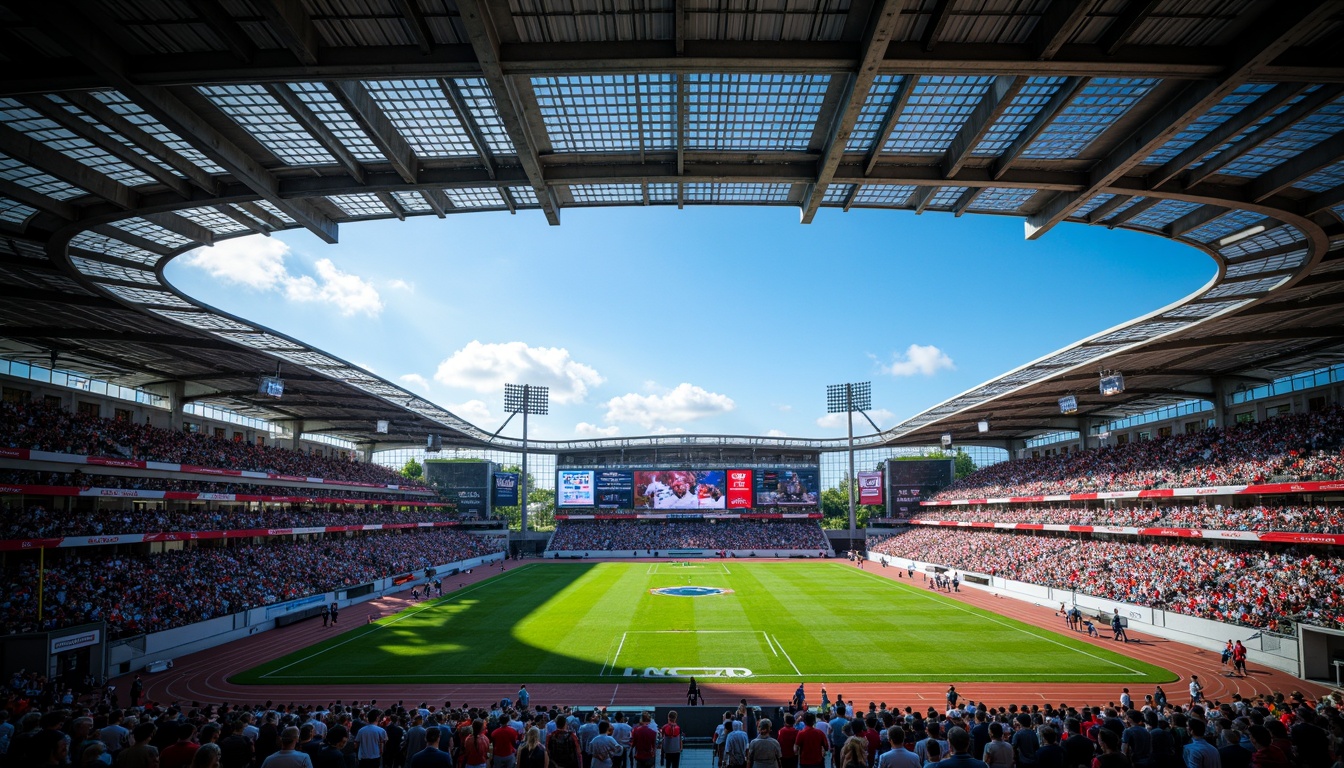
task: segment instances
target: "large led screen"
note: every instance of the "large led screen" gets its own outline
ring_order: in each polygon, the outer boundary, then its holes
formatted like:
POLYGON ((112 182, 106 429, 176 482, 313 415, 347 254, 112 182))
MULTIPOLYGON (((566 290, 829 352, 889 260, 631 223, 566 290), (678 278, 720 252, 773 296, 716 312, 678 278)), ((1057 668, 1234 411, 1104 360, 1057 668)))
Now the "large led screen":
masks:
POLYGON ((593 507, 595 502, 594 485, 594 470, 560 470, 557 473, 556 498, 557 508, 593 507))
POLYGON ((687 509, 725 509, 727 500, 725 488, 725 474, 723 470, 665 470, 661 471, 635 471, 634 476, 634 508, 662 510, 687 509))
POLYGON ((819 507, 820 493, 819 471, 814 468, 797 468, 774 470, 756 470, 756 507, 794 506, 819 507))

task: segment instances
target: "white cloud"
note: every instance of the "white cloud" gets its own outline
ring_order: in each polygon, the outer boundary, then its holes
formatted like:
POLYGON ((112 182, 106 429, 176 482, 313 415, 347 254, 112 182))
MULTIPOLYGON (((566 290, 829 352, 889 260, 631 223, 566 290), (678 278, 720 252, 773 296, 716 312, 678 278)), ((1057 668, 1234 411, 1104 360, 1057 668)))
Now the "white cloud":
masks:
POLYGON ((679 427, 674 427, 670 428, 665 426, 660 425, 651 429, 651 433, 655 435, 663 435, 686 434, 686 429, 679 427))
POLYGON ((315 262, 316 276, 291 274, 284 261, 292 251, 287 243, 274 238, 248 237, 223 241, 219 245, 195 250, 183 257, 184 264, 204 270, 215 279, 261 291, 280 291, 291 301, 331 304, 343 316, 362 314, 377 316, 383 309, 381 298, 375 288, 361 277, 340 271, 329 258, 315 262))
POLYGON ((417 373, 399 375, 398 380, 404 384, 414 387, 423 391, 428 391, 430 387, 429 381, 423 376, 417 373))
POLYGON ((590 387, 599 385, 606 380, 593 368, 572 359, 568 350, 563 348, 531 347, 521 341, 487 344, 474 340, 440 363, 433 378, 440 383, 484 393, 501 392, 505 383, 526 383, 549 387, 550 401, 561 404, 578 403, 585 399, 590 387))
POLYGON ((377 374, 376 369, 372 366, 364 363, 358 362, 352 362, 352 366, 353 365, 366 371, 370 373, 377 374))
POLYGON ((787 437, 788 435, 784 431, 776 429, 771 429, 767 431, 766 436, 771 437, 787 437))
POLYGON ((890 366, 882 366, 882 371, 893 376, 902 377, 917 375, 931 376, 941 370, 955 370, 956 366, 951 358, 936 346, 928 345, 910 344, 903 357, 897 355, 890 366))
POLYGON ((605 437, 613 437, 618 435, 620 430, 619 426, 601 427, 585 422, 581 422, 576 425, 574 432, 579 436, 596 438, 605 437))
MULTIPOLYGON (((845 429, 847 424, 847 413, 831 413, 816 419, 816 424, 820 427, 830 429, 845 429)), ((867 410, 868 416, 880 427, 885 429, 895 422, 895 414, 886 409, 867 410)), ((864 434, 871 430, 871 426, 861 415, 855 414, 855 435, 864 434)))
POLYGON ((794 411, 794 406, 787 404, 776 404, 775 407, 781 412, 788 413, 794 411))
POLYGON ((330 260, 325 258, 317 261, 315 267, 318 273, 318 280, 306 275, 289 279, 285 284, 286 297, 294 301, 327 303, 336 307, 343 316, 362 314, 377 316, 383 309, 381 298, 373 286, 358 276, 340 271, 330 260))
POLYGON ((688 383, 682 383, 665 394, 640 395, 634 392, 610 399, 606 404, 607 410, 604 418, 609 423, 637 423, 649 430, 658 422, 678 422, 695 420, 732 411, 736 406, 735 402, 726 395, 711 392, 688 383))
POLYGON ((387 286, 392 289, 410 292, 414 292, 415 288, 414 284, 398 278, 387 281, 387 286))
POLYGON ((468 421, 479 426, 485 423, 492 422, 494 419, 485 401, 474 399, 458 404, 450 404, 446 405, 447 410, 468 421))
POLYGON ((289 277, 284 261, 291 248, 281 240, 258 236, 231 239, 223 241, 216 246, 197 249, 185 255, 182 260, 186 265, 205 270, 210 276, 228 283, 241 285, 258 290, 269 290, 277 288, 289 277))

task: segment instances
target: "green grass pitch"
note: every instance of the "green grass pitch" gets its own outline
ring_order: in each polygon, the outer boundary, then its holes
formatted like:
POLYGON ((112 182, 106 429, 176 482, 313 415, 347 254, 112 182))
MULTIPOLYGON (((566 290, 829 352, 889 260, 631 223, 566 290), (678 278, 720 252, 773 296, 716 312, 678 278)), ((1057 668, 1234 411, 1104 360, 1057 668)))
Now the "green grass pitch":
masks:
POLYGON ((902 583, 837 561, 763 562, 729 560, 680 564, 666 562, 530 564, 323 641, 235 676, 233 682, 255 684, 312 684, 470 682, 683 682, 688 676, 745 682, 816 682, 1027 681, 1149 683, 1176 679, 1169 671, 1057 633, 998 616, 932 592, 919 583, 902 583), (724 594, 695 597, 654 595, 651 589, 689 585, 732 590, 724 594))

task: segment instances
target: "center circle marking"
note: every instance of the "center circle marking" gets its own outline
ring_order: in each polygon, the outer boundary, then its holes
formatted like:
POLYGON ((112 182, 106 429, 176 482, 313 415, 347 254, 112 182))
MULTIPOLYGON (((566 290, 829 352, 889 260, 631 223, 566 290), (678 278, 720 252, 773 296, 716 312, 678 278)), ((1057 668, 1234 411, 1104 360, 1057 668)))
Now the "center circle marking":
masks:
POLYGON ((730 594, 734 590, 713 587, 693 586, 677 586, 671 587, 658 588, 650 590, 652 594, 664 596, 695 597, 730 594))

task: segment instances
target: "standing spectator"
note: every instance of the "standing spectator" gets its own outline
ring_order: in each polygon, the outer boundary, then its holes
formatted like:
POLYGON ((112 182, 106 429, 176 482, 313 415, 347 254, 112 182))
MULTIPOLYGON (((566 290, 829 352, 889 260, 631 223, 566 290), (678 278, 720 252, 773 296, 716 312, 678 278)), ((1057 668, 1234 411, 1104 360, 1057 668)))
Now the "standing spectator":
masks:
POLYGON ((377 724, 381 713, 378 709, 370 709, 367 714, 368 722, 356 732, 356 738, 358 749, 359 768, 380 768, 382 757, 388 739, 386 730, 377 724))
POLYGON ((436 726, 432 726, 424 731, 423 739, 426 746, 411 756, 408 764, 409 768, 453 768, 454 763, 450 754, 440 749, 441 735, 441 729, 436 726))
POLYGON ((757 738, 751 741, 746 749, 747 763, 750 768, 781 768, 782 751, 779 742, 771 736, 773 725, 769 719, 761 719, 757 724, 757 738))
POLYGON ((308 755, 297 749, 299 738, 299 728, 292 726, 288 726, 279 734, 279 749, 264 760, 259 768, 312 768, 312 763, 308 755))
POLYGON ((1186 768, 1221 768, 1221 759, 1217 749, 1205 739, 1206 724, 1203 720, 1191 719, 1188 724, 1188 728, 1191 739, 1189 744, 1184 747, 1183 757, 1186 768))

